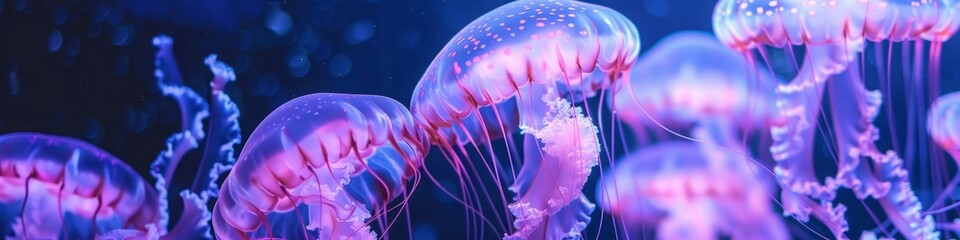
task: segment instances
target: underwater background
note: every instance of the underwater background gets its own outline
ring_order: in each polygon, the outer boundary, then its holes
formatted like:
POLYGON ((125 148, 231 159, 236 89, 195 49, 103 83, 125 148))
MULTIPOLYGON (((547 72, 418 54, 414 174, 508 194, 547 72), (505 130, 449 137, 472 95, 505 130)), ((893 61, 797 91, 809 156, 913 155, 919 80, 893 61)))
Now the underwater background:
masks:
MULTIPOLYGON (((414 87, 441 48, 462 28, 479 16, 510 1, 498 0, 316 0, 292 1, 230 0, 120 0, 110 1, 52 0, 0 0, 0 134, 27 131, 74 137, 91 143, 122 159, 144 176, 169 135, 181 126, 176 102, 163 96, 155 84, 153 36, 164 34, 174 38, 173 49, 186 85, 201 93, 209 93, 211 73, 202 61, 209 53, 217 54, 220 60, 234 67, 237 80, 224 89, 239 106, 243 145, 255 127, 273 110, 288 100, 311 93, 326 92, 383 95, 409 105, 414 87)), ((712 32, 711 19, 716 1, 703 0, 606 0, 588 1, 615 9, 634 22, 640 33, 642 54, 667 34, 683 30, 712 32)), ((402 219, 388 234, 401 239, 408 237, 407 225, 416 239, 458 239, 464 237, 464 224, 459 220, 464 218, 463 207, 425 180, 409 201, 411 222, 402 219)), ((960 86, 960 43, 954 39, 943 44, 941 87, 943 93, 956 91, 960 86)), ((190 187, 198 162, 186 161, 177 168, 184 174, 175 174, 171 192, 190 187)), ((612 232, 595 233, 601 222, 597 216, 584 233, 587 237, 612 238, 612 232)), ((873 223, 857 224, 862 212, 851 211, 851 233, 858 233, 873 223)), ((813 238, 793 220, 788 225, 794 238, 813 238)), ((426 159, 426 164, 448 164, 435 148, 426 159)), ((440 182, 455 187, 456 175, 438 174, 440 182)), ((595 196, 595 173, 585 190, 587 196, 595 196)), ((200 151, 192 151, 187 158, 198 158, 200 151)), ((171 207, 176 210, 180 201, 171 201, 171 207)))

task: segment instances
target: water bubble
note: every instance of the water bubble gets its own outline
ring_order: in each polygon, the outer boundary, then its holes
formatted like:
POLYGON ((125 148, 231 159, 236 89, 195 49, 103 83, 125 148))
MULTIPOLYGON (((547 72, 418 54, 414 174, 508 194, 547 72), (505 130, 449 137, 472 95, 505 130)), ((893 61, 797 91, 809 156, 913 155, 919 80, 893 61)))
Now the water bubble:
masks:
POLYGON ((118 76, 120 76, 125 75, 128 71, 130 66, 130 62, 129 58, 124 55, 121 54, 116 57, 114 61, 114 74, 118 76))
POLYGON ((328 62, 330 74, 336 77, 343 77, 349 74, 352 67, 352 63, 350 57, 344 54, 338 54, 333 56, 329 62, 328 62))
MULTIPOLYGON (((437 186, 432 193, 435 199, 443 203, 449 204, 454 202, 453 199, 438 187, 437 186)), ((450 180, 444 179, 439 179, 438 182, 444 189, 451 190, 459 189, 457 185, 452 184, 450 180)))
POLYGON ((135 132, 141 132, 145 130, 147 123, 147 119, 146 115, 142 112, 136 110, 132 105, 128 104, 125 108, 125 124, 127 128, 135 132))
POLYGON ((330 10, 340 1, 338 0, 313 0, 313 1, 316 5, 316 7, 320 10, 330 10))
POLYGON ((269 74, 265 74, 258 77, 254 80, 253 84, 249 84, 246 90, 250 95, 254 96, 258 96, 267 97, 275 95, 279 89, 279 79, 275 75, 269 74))
POLYGON ((60 49, 63 43, 63 37, 60 31, 58 30, 54 30, 50 35, 48 39, 48 51, 51 53, 55 52, 60 49))
POLYGON ((413 230, 413 239, 430 240, 436 240, 438 235, 436 229, 433 225, 429 224, 421 223, 417 223, 413 230))
POLYGON ((239 43, 240 50, 246 50, 252 46, 253 42, 253 38, 249 31, 244 30, 244 31, 240 34, 239 43))
POLYGON ((292 26, 293 22, 292 18, 285 12, 278 7, 276 7, 269 12, 266 18, 266 26, 278 36, 282 36, 288 33, 292 26))
POLYGON ((79 52, 81 47, 81 43, 78 36, 69 36, 65 39, 64 44, 64 49, 67 55, 70 56, 75 56, 79 52))
POLYGON ((114 28, 111 40, 111 43, 115 46, 124 46, 128 45, 132 42, 133 34, 133 28, 128 25, 122 25, 114 28))
POLYGON ((363 42, 370 39, 374 35, 376 26, 372 22, 368 20, 362 20, 357 22, 350 26, 346 32, 345 41, 349 44, 355 45, 363 42))
POLYGON ((287 54, 287 64, 291 75, 295 77, 303 77, 310 71, 311 63, 306 51, 303 47, 298 46, 288 49, 287 54))
POLYGON ((88 118, 85 122, 84 127, 84 136, 87 140, 91 142, 96 143, 102 140, 103 136, 102 127, 98 120, 92 118, 88 118))
POLYGON ((68 16, 66 10, 63 6, 59 6, 54 9, 52 14, 53 22, 56 25, 61 25, 66 22, 68 16))
POLYGON ((647 11, 652 15, 656 17, 661 17, 659 18, 666 17, 670 12, 670 2, 666 0, 643 0, 642 4, 647 11))
POLYGON ((106 19, 110 12, 110 10, 104 3, 100 3, 95 7, 91 15, 93 22, 101 22, 106 19))
POLYGON ((421 36, 420 30, 415 29, 407 28, 409 29, 402 30, 397 38, 396 42, 398 47, 405 49, 414 49, 419 43, 421 36))
POLYGON ((332 52, 332 46, 330 42, 320 40, 322 41, 319 41, 318 45, 315 50, 310 53, 310 56, 313 61, 318 61, 318 62, 326 60, 330 55, 332 52))
POLYGON ((13 7, 14 11, 21 12, 28 11, 32 8, 31 3, 33 1, 27 0, 19 0, 13 4, 13 7))
POLYGON ((111 25, 111 26, 115 26, 119 24, 121 22, 122 18, 122 11, 121 11, 118 6, 116 9, 113 9, 109 11, 109 13, 106 18, 107 23, 111 25))
POLYGON ((233 64, 235 72, 238 74, 246 73, 250 67, 251 63, 250 56, 246 54, 241 54, 236 58, 236 62, 233 64))

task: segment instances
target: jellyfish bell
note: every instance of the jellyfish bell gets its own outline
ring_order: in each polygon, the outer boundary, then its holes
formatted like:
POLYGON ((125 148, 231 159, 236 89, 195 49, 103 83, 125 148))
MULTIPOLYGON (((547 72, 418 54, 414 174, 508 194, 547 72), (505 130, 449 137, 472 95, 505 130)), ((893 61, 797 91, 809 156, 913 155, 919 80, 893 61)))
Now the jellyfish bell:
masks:
POLYGON ((146 231, 155 225, 161 211, 158 207, 156 191, 127 164, 97 147, 76 139, 37 133, 13 133, 0 136, 0 190, 0 204, 5 209, 15 209, 20 211, 3 211, 14 216, 3 216, 11 225, 2 225, 4 236, 15 236, 32 239, 67 238, 88 238, 116 228, 130 228, 146 231))
POLYGON ((662 126, 685 135, 693 134, 682 130, 703 127, 712 128, 727 136, 720 136, 718 141, 740 140, 734 134, 762 129, 780 120, 774 104, 776 99, 774 89, 777 80, 766 72, 754 72, 740 54, 726 47, 710 34, 693 31, 684 31, 669 35, 641 56, 634 66, 629 80, 619 83, 632 85, 633 94, 623 94, 609 95, 608 106, 617 111, 616 117, 635 131, 635 136, 641 138, 648 134, 647 129, 657 130, 662 126))
POLYGON ((614 85, 631 67, 639 51, 639 37, 635 26, 622 14, 603 6, 567 0, 525 0, 508 3, 474 20, 453 37, 430 64, 413 93, 410 110, 415 120, 424 127, 434 142, 450 160, 464 189, 462 202, 470 209, 492 210, 493 214, 477 213, 476 222, 487 222, 487 215, 502 224, 494 231, 511 232, 502 222, 512 215, 515 219, 510 237, 527 238, 547 238, 576 237, 585 226, 593 207, 579 192, 596 161, 599 150, 597 131, 589 118, 583 116, 579 107, 572 105, 614 85), (506 163, 498 161, 491 142, 503 137, 507 150, 515 147, 511 135, 518 131, 525 132, 523 166, 518 170, 514 163, 514 153, 508 154, 506 163), (486 168, 499 197, 499 203, 491 197, 476 168, 486 168), (464 145, 472 144, 483 160, 483 165, 473 163, 464 145), (518 195, 509 206, 503 188, 507 181, 515 181, 510 188, 518 195), (548 178, 561 176, 568 180, 548 185, 548 178), (578 216, 560 220, 560 211, 571 211, 566 216, 578 216), (552 226, 542 226, 550 221, 552 226))
POLYGON ((218 238, 281 237, 290 238, 373 239, 377 236, 369 227, 369 217, 384 218, 387 203, 401 194, 408 194, 404 183, 415 176, 427 151, 427 137, 414 124, 405 107, 392 99, 380 96, 320 93, 302 96, 283 104, 266 117, 253 132, 242 150, 235 166, 224 182, 213 212, 214 229, 218 238))
POLYGON ((713 26, 719 39, 734 49, 741 50, 756 48, 763 45, 782 47, 790 45, 818 45, 841 44, 847 41, 864 39, 875 42, 887 40, 900 41, 925 40, 935 42, 945 42, 960 28, 960 14, 957 9, 958 2, 954 0, 911 1, 893 0, 839 1, 768 0, 764 1, 735 0, 719 1, 715 9, 713 26))
MULTIPOLYGON (((749 61, 756 61, 753 51, 759 53, 761 61, 770 67, 773 60, 795 61, 795 74, 790 81, 776 87, 779 112, 785 121, 769 127, 774 144, 769 150, 777 162, 775 171, 784 188, 782 196, 785 212, 805 221, 812 211, 839 239, 847 231, 841 204, 829 205, 834 199, 838 187, 851 188, 858 199, 875 198, 893 221, 900 234, 907 238, 937 237, 933 221, 918 212, 922 207, 910 187, 909 178, 898 173, 876 172, 874 168, 890 171, 903 171, 902 161, 895 151, 880 151, 874 143, 879 137, 879 129, 872 124, 884 100, 883 92, 867 90, 862 79, 872 75, 860 58, 864 49, 872 45, 876 55, 877 78, 887 78, 880 86, 890 90, 890 60, 883 64, 883 47, 892 52, 894 43, 909 42, 902 45, 905 64, 914 75, 905 77, 904 82, 913 81, 915 95, 907 99, 911 119, 923 117, 925 85, 937 90, 939 82, 939 60, 943 42, 949 39, 960 25, 960 2, 952 0, 920 1, 885 1, 881 0, 859 1, 772 1, 721 0, 715 7, 713 26, 718 38, 729 47, 742 51, 749 61), (823 183, 818 179, 814 162, 814 149, 821 104, 825 91, 829 93, 831 124, 825 132, 835 135, 837 172, 823 183), (923 67, 925 42, 930 42, 929 69, 923 67), (805 51, 800 60, 794 49, 801 44, 805 51), (779 56, 772 51, 785 52, 784 56, 779 56), (887 41, 889 45, 880 46, 882 41, 887 41)), ((886 111, 895 148, 900 148, 893 125, 892 103, 888 103, 886 111)), ((926 146, 924 137, 907 136, 906 146, 926 146)), ((927 159, 925 151, 920 151, 918 159, 927 159)))
POLYGON ((622 158, 598 183, 597 198, 602 210, 622 219, 624 231, 631 234, 626 236, 638 236, 641 225, 654 226, 659 239, 713 239, 721 235, 730 236, 734 239, 788 239, 787 231, 781 218, 774 211, 768 196, 775 189, 767 183, 773 178, 756 178, 758 169, 743 161, 742 156, 724 150, 716 151, 715 147, 692 142, 666 141, 644 147, 622 158), (710 168, 709 162, 724 162, 723 168, 710 168))
MULTIPOLYGON (((477 121, 477 109, 488 109, 495 113, 514 112, 520 103, 516 102, 516 96, 529 94, 527 88, 555 88, 560 85, 591 94, 608 86, 617 78, 595 77, 588 72, 600 71, 612 74, 628 70, 639 52, 639 38, 636 28, 623 15, 606 7, 574 1, 533 0, 512 2, 493 10, 467 25, 441 50, 423 75, 414 91, 411 108, 417 121, 426 124, 436 137, 449 141, 453 144, 464 144, 475 138, 486 137, 479 129, 462 130, 460 126, 468 120, 477 121)), ((530 117, 520 116, 528 126, 538 125, 539 116, 530 117)), ((494 119, 484 118, 484 126, 500 126, 495 122, 486 122, 494 119)), ((539 101, 539 95, 531 95, 525 101, 539 101)))

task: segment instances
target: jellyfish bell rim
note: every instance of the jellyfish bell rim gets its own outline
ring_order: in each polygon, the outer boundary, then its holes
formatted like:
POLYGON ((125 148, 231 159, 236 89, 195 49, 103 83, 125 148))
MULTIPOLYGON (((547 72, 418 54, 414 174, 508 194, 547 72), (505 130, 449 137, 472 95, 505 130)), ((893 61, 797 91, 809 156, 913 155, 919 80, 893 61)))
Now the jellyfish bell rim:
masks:
MULTIPOLYGON (((73 207, 85 207, 81 204, 63 204, 64 210, 85 217, 91 217, 95 215, 100 219, 116 216, 140 230, 146 230, 150 224, 155 224, 160 215, 159 204, 156 199, 158 194, 151 184, 147 182, 126 163, 100 148, 84 141, 69 137, 33 132, 17 132, 0 135, 0 154, 10 154, 23 155, 24 158, 5 156, 0 157, 0 185, 18 184, 15 178, 37 179, 44 184, 56 184, 62 186, 59 195, 76 201, 97 203, 98 210, 89 211, 82 209, 69 209, 73 207), (57 177, 36 178, 39 168, 43 167, 58 167, 60 173, 57 177), (56 150, 62 154, 71 151, 66 158, 57 158, 49 152, 45 153, 39 150, 44 148, 56 150), (11 141, 24 141, 25 149, 9 149, 11 141), (82 183, 93 183, 82 179, 96 181, 96 188, 83 187, 82 183), (118 190, 112 188, 131 188, 135 188, 130 190, 118 190), (29 149, 32 153, 22 152, 29 149), (129 206, 128 210, 120 205, 129 206)), ((26 188, 26 179, 22 179, 22 183, 26 188)))
POLYGON ((848 41, 858 41, 863 39, 875 42, 887 40, 901 42, 921 39, 933 42, 944 42, 954 34, 960 26, 960 1, 952 0, 937 0, 917 6, 909 6, 897 5, 889 7, 888 1, 871 0, 867 1, 829 1, 835 4, 831 6, 822 5, 825 9, 813 9, 819 6, 808 6, 807 1, 803 0, 745 2, 744 0, 720 0, 715 7, 712 20, 713 29, 719 39, 733 49, 741 51, 750 50, 762 45, 781 47, 792 45, 830 45, 843 44, 848 41), (837 7, 836 2, 843 4, 864 4, 864 7, 837 7), (784 6, 786 1, 794 5, 800 1, 802 6, 784 6), (916 21, 915 18, 923 18, 924 21, 916 21), (895 16, 891 20, 884 16, 895 16), (832 22, 843 22, 839 26, 832 22), (819 17, 826 15, 837 17, 819 17), (820 11, 831 13, 825 15, 820 11), (933 11, 937 14, 926 14, 933 11), (813 28, 828 28, 818 30, 813 28))
POLYGON ((422 164, 428 150, 426 134, 416 126, 405 106, 391 98, 375 95, 324 93, 314 93, 295 98, 283 104, 268 115, 253 132, 241 152, 233 171, 227 176, 213 212, 215 230, 218 236, 229 236, 254 234, 263 228, 263 221, 272 216, 282 217, 304 205, 340 208, 344 201, 353 204, 352 208, 365 207, 347 189, 352 178, 374 169, 365 169, 381 152, 395 149, 396 153, 386 157, 403 162, 398 170, 402 182, 411 177, 422 164), (298 135, 297 130, 323 128, 298 135), (316 147, 301 147, 301 144, 320 145, 316 147))
MULTIPOLYGON (((590 85, 579 89, 590 95, 613 84, 620 77, 615 77, 614 72, 628 72, 640 51, 640 37, 635 25, 622 14, 605 6, 575 1, 534 0, 512 2, 492 10, 479 17, 463 28, 450 40, 433 60, 417 84, 411 101, 410 108, 415 120, 423 126, 437 142, 447 141, 452 144, 462 144, 468 141, 457 125, 464 119, 476 116, 479 109, 494 106, 499 113, 505 110, 512 111, 513 106, 507 106, 501 103, 515 99, 526 86, 533 84, 561 84, 565 77, 572 86, 590 85), (524 55, 530 49, 540 49, 538 45, 526 41, 516 44, 498 44, 494 47, 488 47, 485 54, 478 53, 474 59, 481 61, 447 62, 448 58, 461 57, 469 54, 458 53, 459 43, 471 37, 467 37, 476 26, 488 26, 496 24, 484 25, 488 21, 495 21, 505 11, 535 4, 575 4, 582 9, 593 8, 592 14, 580 14, 578 19, 586 19, 596 26, 598 20, 606 29, 598 29, 609 32, 591 32, 580 38, 571 38, 574 48, 564 57, 561 49, 544 53, 560 57, 548 72, 530 70, 533 57, 524 55), (602 78, 590 78, 591 72, 610 72, 602 78), (599 19, 592 18, 593 14, 600 15, 599 19), (585 58, 579 53, 587 53, 585 58)), ((529 37, 549 41, 554 29, 553 25, 539 23, 547 28, 526 28, 534 33, 529 37)), ((471 139, 479 139, 481 134, 472 134, 471 139)), ((531 97, 528 101, 538 101, 537 97, 531 97)), ((511 28, 500 23, 500 27, 511 28)))

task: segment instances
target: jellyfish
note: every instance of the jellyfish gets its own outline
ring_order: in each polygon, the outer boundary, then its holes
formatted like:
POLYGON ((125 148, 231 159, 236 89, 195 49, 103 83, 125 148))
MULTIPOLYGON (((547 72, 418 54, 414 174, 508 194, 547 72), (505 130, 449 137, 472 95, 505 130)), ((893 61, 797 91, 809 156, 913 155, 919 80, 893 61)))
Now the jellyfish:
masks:
POLYGON ((113 229, 128 228, 143 231, 156 231, 155 220, 159 217, 158 196, 153 187, 125 163, 100 148, 76 139, 37 133, 13 133, 0 136, 0 190, 0 204, 4 210, 2 218, 5 224, 0 227, 5 237, 14 237, 28 239, 66 239, 89 238, 113 229))
MULTIPOLYGON (((506 4, 478 18, 464 28, 442 49, 421 78, 412 96, 411 111, 415 120, 425 128, 434 144, 442 150, 459 178, 462 191, 460 197, 453 196, 464 205, 470 222, 482 224, 489 230, 503 232, 506 238, 526 238, 537 239, 578 238, 588 222, 594 205, 580 192, 593 168, 597 164, 601 147, 596 126, 577 103, 608 88, 629 71, 639 52, 639 37, 635 26, 622 14, 603 6, 566 0, 524 0, 506 4), (503 138, 507 157, 498 156, 491 141, 503 138), (522 158, 511 136, 518 132, 522 135, 522 158), (508 205, 504 187, 506 183, 515 196, 508 205), (469 144, 482 161, 476 164, 470 157, 469 144)), ((485 230, 475 229, 468 232, 483 234, 485 230)))
MULTIPOLYGON (((932 140, 950 155, 959 166, 960 164, 960 139, 958 139, 959 133, 957 127, 957 118, 960 111, 960 92, 955 92, 940 97, 932 104, 928 112, 927 131, 932 140)), ((936 213, 945 212, 956 207, 959 203, 954 203, 947 206, 942 205, 949 194, 941 194, 930 206, 928 213, 936 213)), ((955 219, 952 223, 948 224, 955 233, 960 233, 960 219, 955 219)), ((958 182, 956 178, 944 189, 948 191, 954 189, 958 182)))
POLYGON ((150 174, 157 179, 152 186, 124 162, 98 147, 76 139, 39 133, 12 133, 0 136, 0 185, 3 189, 0 204, 4 206, 2 213, 3 225, 0 229, 5 236, 29 239, 73 239, 84 238, 123 239, 133 238, 172 239, 210 238, 210 213, 206 205, 210 198, 216 196, 216 179, 231 165, 233 148, 240 140, 236 106, 222 90, 227 82, 232 81, 235 77, 230 67, 211 56, 207 62, 214 74, 212 93, 216 104, 211 107, 193 90, 183 86, 171 54, 172 41, 169 37, 159 36, 153 41, 160 49, 157 55, 157 83, 162 93, 175 99, 181 110, 182 123, 180 131, 168 138, 167 147, 152 164, 150 174), (197 183, 190 189, 183 190, 180 195, 184 207, 181 216, 173 227, 169 227, 169 208, 167 202, 168 183, 177 164, 187 152, 197 146, 207 136, 205 153, 200 165, 197 183), (213 116, 208 131, 204 133, 202 120, 208 116, 213 116))
MULTIPOLYGON (((746 63, 740 54, 725 47, 711 34, 693 31, 682 31, 667 36, 640 58, 632 69, 631 79, 619 83, 632 85, 633 94, 623 94, 611 95, 608 106, 617 112, 616 116, 632 129, 639 140, 648 136, 650 132, 666 128, 672 131, 733 149, 741 149, 737 146, 749 132, 763 129, 773 123, 781 121, 774 105, 776 79, 765 72, 755 75, 746 71, 753 68, 746 63), (738 137, 738 130, 746 134, 738 137)), ((638 145, 643 145, 648 141, 638 141, 638 145)))
POLYGON ((782 220, 773 210, 768 196, 771 189, 765 188, 765 183, 754 178, 752 173, 756 167, 741 161, 741 155, 689 141, 669 140, 642 147, 621 159, 598 183, 598 196, 602 210, 623 218, 628 237, 641 235, 639 225, 655 226, 657 239, 716 239, 720 236, 729 236, 733 239, 788 239, 788 233, 782 220), (722 162, 721 168, 708 168, 709 162, 722 162), (604 193, 619 191, 617 195, 604 193))
POLYGON ((414 123, 407 109, 400 103, 385 96, 317 93, 296 98, 282 105, 266 117, 253 132, 241 151, 240 157, 222 185, 213 212, 213 224, 217 238, 234 239, 255 237, 302 239, 377 239, 376 234, 371 230, 369 220, 387 217, 387 203, 401 195, 409 196, 410 190, 405 183, 409 180, 418 181, 417 173, 428 150, 426 136, 414 123))
MULTIPOLYGON (((770 149, 776 164, 774 170, 783 187, 781 195, 785 213, 805 222, 811 213, 828 227, 836 238, 844 238, 847 230, 844 205, 832 203, 839 186, 851 189, 860 200, 869 197, 876 199, 900 234, 907 239, 938 238, 932 219, 920 213, 921 204, 911 188, 903 161, 895 150, 881 151, 874 142, 879 138, 879 129, 873 124, 884 98, 882 92, 867 90, 862 80, 866 71, 860 56, 869 42, 888 41, 891 50, 894 42, 910 42, 913 46, 912 84, 922 86, 925 79, 932 84, 938 82, 939 58, 942 44, 956 32, 960 19, 958 2, 950 0, 922 1, 764 1, 722 0, 715 6, 713 27, 719 39, 733 49, 742 51, 749 61, 755 61, 753 50, 757 50, 763 62, 774 72, 781 65, 796 65, 795 74, 791 80, 776 87, 778 112, 785 120, 769 128, 774 142, 770 149), (833 136, 836 147, 832 150, 838 170, 822 184, 815 173, 814 142, 823 96, 829 83, 829 109, 833 121, 822 132, 833 136), (931 42, 929 57, 929 78, 922 78, 924 41, 931 42), (795 64, 794 45, 806 47, 801 60, 795 64)), ((880 63, 878 73, 888 71, 890 66, 880 63)), ((905 44, 905 55, 911 54, 909 44, 905 44)), ((881 229, 884 235, 893 235, 888 231, 881 229)), ((887 83, 892 74, 886 72, 887 83)), ((916 93, 922 96, 922 91, 917 88, 916 93)))
POLYGON ((927 132, 933 140, 953 157, 955 161, 960 161, 960 134, 957 123, 957 118, 960 113, 960 92, 955 92, 940 97, 933 103, 928 112, 927 132))

